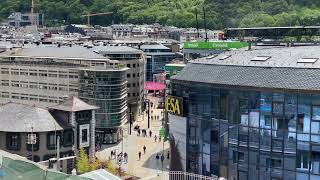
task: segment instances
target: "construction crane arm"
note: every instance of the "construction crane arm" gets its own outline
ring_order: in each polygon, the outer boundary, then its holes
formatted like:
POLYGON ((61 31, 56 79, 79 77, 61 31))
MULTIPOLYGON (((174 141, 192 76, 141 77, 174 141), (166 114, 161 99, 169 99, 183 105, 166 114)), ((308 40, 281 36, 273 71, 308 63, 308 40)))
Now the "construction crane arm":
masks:
POLYGON ((105 13, 99 13, 89 14, 85 14, 81 16, 83 17, 93 16, 106 15, 114 14, 111 12, 107 12, 105 13))

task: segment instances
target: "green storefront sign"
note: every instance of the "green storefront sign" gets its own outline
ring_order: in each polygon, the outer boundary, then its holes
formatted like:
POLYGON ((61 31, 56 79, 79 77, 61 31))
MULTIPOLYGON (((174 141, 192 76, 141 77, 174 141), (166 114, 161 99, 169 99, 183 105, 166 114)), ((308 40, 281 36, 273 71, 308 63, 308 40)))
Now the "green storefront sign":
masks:
POLYGON ((234 48, 236 49, 246 47, 249 45, 247 42, 233 41, 221 41, 209 42, 203 41, 200 41, 196 42, 185 42, 183 48, 186 49, 218 49, 216 50, 230 49, 234 48))

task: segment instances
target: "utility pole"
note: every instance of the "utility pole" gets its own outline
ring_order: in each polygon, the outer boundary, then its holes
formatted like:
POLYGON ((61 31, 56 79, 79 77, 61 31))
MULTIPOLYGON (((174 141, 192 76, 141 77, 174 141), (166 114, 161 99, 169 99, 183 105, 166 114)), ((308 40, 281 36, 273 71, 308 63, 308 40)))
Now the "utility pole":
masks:
POLYGON ((204 21, 205 35, 205 40, 208 41, 207 32, 207 28, 206 15, 206 9, 204 4, 203 9, 204 17, 204 21))
POLYGON ((198 12, 196 7, 195 9, 196 21, 197 35, 198 39, 200 36, 199 31, 199 27, 198 16, 198 12))
POLYGON ((57 143, 56 141, 57 145, 57 156, 56 160, 57 166, 57 171, 61 172, 60 171, 60 138, 58 135, 57 139, 57 143))
POLYGON ((148 102, 148 130, 150 127, 150 99, 148 102))

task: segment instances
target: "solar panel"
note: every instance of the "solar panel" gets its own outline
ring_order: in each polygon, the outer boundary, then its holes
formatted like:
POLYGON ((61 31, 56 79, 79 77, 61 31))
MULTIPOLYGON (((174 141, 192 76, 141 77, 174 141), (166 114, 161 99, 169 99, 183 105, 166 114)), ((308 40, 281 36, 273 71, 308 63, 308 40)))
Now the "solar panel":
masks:
POLYGON ((271 58, 271 56, 257 56, 252 59, 250 60, 253 61, 265 61, 271 58))
POLYGON ((297 63, 314 63, 320 58, 302 58, 298 60, 297 63))

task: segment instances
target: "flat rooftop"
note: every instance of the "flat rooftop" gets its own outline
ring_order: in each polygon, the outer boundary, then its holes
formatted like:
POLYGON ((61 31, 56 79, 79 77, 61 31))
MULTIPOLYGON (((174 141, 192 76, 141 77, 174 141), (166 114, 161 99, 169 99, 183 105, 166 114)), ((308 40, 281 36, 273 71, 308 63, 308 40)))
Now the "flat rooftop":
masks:
POLYGON ((26 45, 21 48, 14 48, 11 50, 6 51, 2 53, 0 53, 0 57, 25 57, 46 58, 67 59, 74 59, 93 60, 108 60, 107 58, 101 55, 94 52, 90 49, 80 46, 74 45, 71 47, 67 46, 63 46, 59 47, 56 45, 42 45, 36 46, 38 45, 26 45))
POLYGON ((320 59, 320 46, 301 46, 299 47, 270 47, 258 48, 251 50, 241 50, 231 51, 221 54, 198 59, 189 62, 185 68, 177 75, 172 77, 172 82, 187 82, 211 84, 220 87, 225 87, 238 88, 240 87, 257 89, 289 91, 316 91, 320 94, 320 59))
POLYGON ((230 51, 225 52, 217 55, 214 55, 190 61, 190 63, 199 64, 217 65, 234 66, 241 66, 264 67, 278 67, 285 68, 283 67, 294 68, 320 68, 320 46, 308 46, 286 47, 262 47, 256 46, 249 50, 246 48, 238 50, 230 51))
POLYGON ((96 46, 92 48, 92 50, 100 53, 111 54, 142 54, 143 52, 143 51, 127 46, 96 46))

